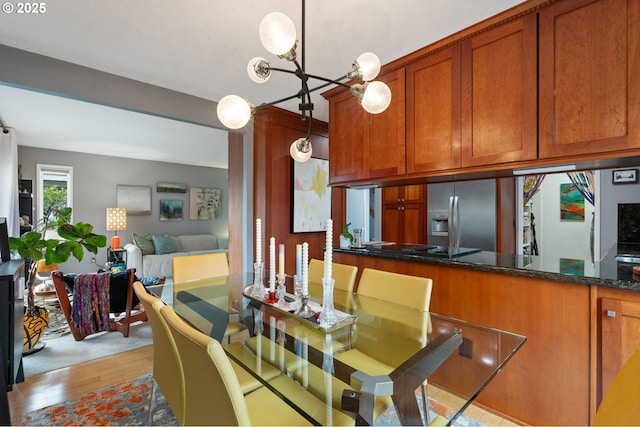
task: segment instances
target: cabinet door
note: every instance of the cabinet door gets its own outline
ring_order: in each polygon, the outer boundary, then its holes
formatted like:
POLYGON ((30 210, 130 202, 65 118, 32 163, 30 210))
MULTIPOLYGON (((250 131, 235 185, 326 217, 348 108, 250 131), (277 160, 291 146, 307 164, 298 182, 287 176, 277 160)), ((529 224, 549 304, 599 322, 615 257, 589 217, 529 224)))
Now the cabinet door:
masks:
POLYGON ((404 186, 395 186, 393 187, 386 187, 382 189, 382 204, 400 204, 404 193, 404 186))
POLYGON ((401 210, 402 220, 401 224, 402 228, 401 232, 402 234, 403 242, 408 243, 426 243, 426 219, 424 206, 420 204, 408 204, 403 206, 403 209, 401 210))
POLYGON ((426 189, 426 185, 422 184, 416 185, 408 185, 403 187, 404 192, 403 197, 403 202, 408 203, 421 203, 426 201, 426 195, 425 197, 426 189))
POLYGON ((537 155, 537 24, 535 14, 531 14, 480 34, 462 44, 462 167, 469 167, 536 159, 537 155))
POLYGON ((640 69, 640 10, 637 0, 569 0, 555 3, 540 12, 540 48, 539 102, 540 108, 539 135, 539 157, 544 158, 603 153, 628 149, 640 148, 640 69))
POLYGON ((384 205, 382 215, 382 240, 392 242, 402 242, 402 237, 400 234, 401 206, 395 205, 384 205))
POLYGON ((461 132, 460 107, 461 103, 460 80, 460 45, 433 54, 406 67, 406 87, 407 85, 406 113, 407 139, 406 144, 407 162, 407 173, 423 172, 446 169, 459 168, 461 164, 460 157, 461 132))
MULTIPOLYGON (((368 114, 369 126, 368 140, 365 140, 365 151, 368 158, 368 171, 365 177, 383 177, 403 175, 405 170, 405 68, 379 76, 378 80, 385 82, 390 88, 392 95, 391 105, 385 111, 379 114, 368 114)), ((350 117, 351 126, 358 126, 350 117)), ((357 146, 353 146, 352 150, 358 150, 357 146)))
POLYGON ((640 302, 607 298, 601 298, 600 313, 601 335, 601 392, 603 396, 617 373, 634 352, 640 347, 640 302))
POLYGON ((368 114, 362 108, 354 96, 348 90, 329 99, 330 105, 330 112, 329 131, 330 135, 329 152, 330 183, 340 183, 354 180, 367 175, 369 154, 364 144, 368 137, 368 114))

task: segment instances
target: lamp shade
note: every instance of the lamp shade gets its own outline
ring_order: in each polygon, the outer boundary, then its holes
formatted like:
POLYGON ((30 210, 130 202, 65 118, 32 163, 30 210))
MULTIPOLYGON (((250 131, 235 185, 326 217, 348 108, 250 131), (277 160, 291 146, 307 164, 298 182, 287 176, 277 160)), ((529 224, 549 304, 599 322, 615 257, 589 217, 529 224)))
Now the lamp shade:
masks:
POLYGON ((107 208, 107 230, 126 230, 127 226, 126 208, 107 208))
POLYGON ((251 119, 252 109, 251 105, 244 99, 236 95, 227 95, 220 100, 217 107, 217 115, 222 124, 228 128, 233 129, 239 129, 245 126, 249 121, 251 119))
POLYGON ((306 140, 305 138, 299 138, 292 143, 290 147, 290 154, 293 159, 298 162, 303 162, 308 161, 312 154, 312 149, 311 142, 306 140), (303 152, 303 147, 307 149, 303 152))
POLYGON ((362 53, 356 60, 363 81, 370 81, 376 78, 379 73, 381 68, 381 64, 378 56, 370 52, 362 53))
POLYGON ((361 101, 362 107, 368 112, 372 114, 379 114, 386 110, 390 104, 391 100, 391 90, 385 83, 377 81, 367 82, 361 101))
POLYGON ((251 80, 257 83, 262 83, 266 82, 270 79, 271 73, 269 69, 269 63, 264 58, 258 57, 253 57, 249 62, 247 66, 247 72, 251 80))
POLYGON ((259 36, 262 43, 266 50, 276 55, 283 55, 289 52, 294 46, 296 42, 296 30, 294 24, 288 16, 279 12, 272 12, 264 17, 259 26, 259 36))

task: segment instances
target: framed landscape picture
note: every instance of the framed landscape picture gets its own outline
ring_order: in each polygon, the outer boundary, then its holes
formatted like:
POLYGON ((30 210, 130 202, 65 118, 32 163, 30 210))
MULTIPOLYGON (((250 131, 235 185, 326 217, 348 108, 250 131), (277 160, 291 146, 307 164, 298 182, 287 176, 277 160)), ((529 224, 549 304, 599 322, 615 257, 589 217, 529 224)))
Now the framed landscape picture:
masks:
POLYGON ((183 221, 183 200, 178 200, 160 199, 160 221, 183 221))
POLYGON ((117 185, 117 207, 126 209, 128 215, 151 215, 151 187, 147 186, 117 185))
POLYGON ((324 159, 311 158, 305 162, 297 162, 292 160, 292 196, 291 233, 316 232, 321 232, 325 230, 325 221, 331 217, 331 189, 328 185, 329 179, 329 161, 324 159))

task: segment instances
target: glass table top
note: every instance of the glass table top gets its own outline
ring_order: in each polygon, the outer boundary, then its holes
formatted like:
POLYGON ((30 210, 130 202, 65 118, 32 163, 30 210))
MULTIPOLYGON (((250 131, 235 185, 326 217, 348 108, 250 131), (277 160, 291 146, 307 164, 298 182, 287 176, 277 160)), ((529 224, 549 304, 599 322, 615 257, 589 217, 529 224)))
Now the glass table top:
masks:
MULTIPOLYGON (((378 299, 334 290, 333 298, 339 321, 335 325, 320 327, 315 317, 303 318, 296 314, 300 305, 300 299, 287 293, 285 305, 250 296, 254 273, 245 273, 194 281, 146 287, 196 328, 222 342, 229 357, 302 414, 313 424, 326 425, 346 423, 355 419, 361 424, 371 424, 384 411, 392 407, 399 425, 421 425, 427 423, 415 393, 425 380, 459 398, 446 416, 448 423, 452 423, 477 396, 527 340, 523 336, 428 312, 413 309, 378 299), (226 333, 227 329, 241 331, 230 336, 226 333)), ((320 312, 322 300, 322 284, 309 283, 310 309, 320 312)))

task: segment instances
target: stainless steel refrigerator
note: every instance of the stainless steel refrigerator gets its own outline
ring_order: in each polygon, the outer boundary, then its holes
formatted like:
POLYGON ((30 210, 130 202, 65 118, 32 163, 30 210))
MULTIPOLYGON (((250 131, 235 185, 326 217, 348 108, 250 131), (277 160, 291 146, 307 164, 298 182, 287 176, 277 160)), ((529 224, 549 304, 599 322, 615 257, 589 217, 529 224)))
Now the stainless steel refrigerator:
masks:
POLYGON ((429 184, 427 188, 428 193, 427 218, 428 244, 442 246, 476 248, 488 251, 496 251, 496 179, 486 179, 484 180, 466 181, 462 182, 429 184))

